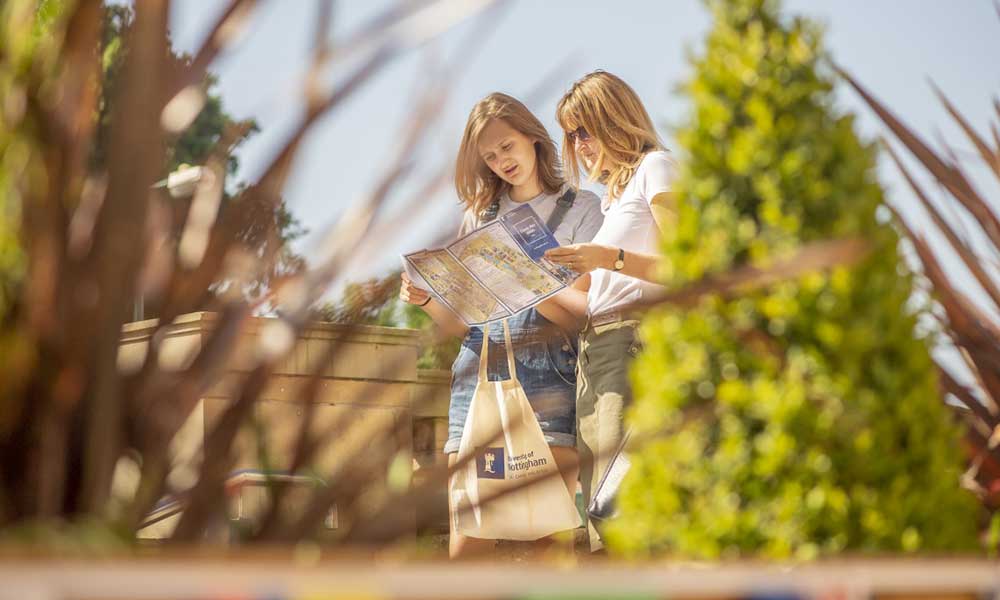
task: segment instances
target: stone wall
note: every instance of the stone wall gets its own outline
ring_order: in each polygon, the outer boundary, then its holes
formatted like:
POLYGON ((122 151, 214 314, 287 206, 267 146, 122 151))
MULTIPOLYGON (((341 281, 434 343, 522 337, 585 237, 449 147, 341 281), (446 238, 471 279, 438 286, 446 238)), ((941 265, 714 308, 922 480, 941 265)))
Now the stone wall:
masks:
MULTIPOLYGON (((450 374, 446 371, 419 371, 416 367, 419 350, 419 331, 371 326, 346 326, 317 322, 307 327, 295 342, 292 352, 278 367, 252 412, 257 427, 247 427, 237 439, 235 471, 284 470, 290 462, 304 410, 303 387, 318 367, 322 374, 310 424, 312 433, 336 430, 338 434, 320 447, 312 466, 316 474, 336 472, 370 445, 375 436, 391 430, 397 443, 412 450, 412 460, 418 479, 426 468, 446 462, 441 452, 446 437, 450 374), (318 365, 330 344, 337 344, 337 356, 326 365, 318 365), (260 465, 261 447, 265 448, 270 464, 260 465)), ((254 318, 239 336, 237 355, 225 374, 202 398, 173 443, 172 452, 180 467, 172 476, 181 486, 196 473, 203 441, 217 418, 234 399, 234 391, 256 361, 257 352, 266 352, 269 338, 282 335, 274 319, 254 318)), ((217 315, 203 312, 181 316, 161 334, 159 363, 165 370, 182 369, 189 365, 217 323, 217 315)), ((140 367, 150 340, 157 327, 157 321, 141 321, 124 326, 118 366, 125 371, 140 367)), ((158 536, 169 530, 169 521, 156 528, 158 536)))

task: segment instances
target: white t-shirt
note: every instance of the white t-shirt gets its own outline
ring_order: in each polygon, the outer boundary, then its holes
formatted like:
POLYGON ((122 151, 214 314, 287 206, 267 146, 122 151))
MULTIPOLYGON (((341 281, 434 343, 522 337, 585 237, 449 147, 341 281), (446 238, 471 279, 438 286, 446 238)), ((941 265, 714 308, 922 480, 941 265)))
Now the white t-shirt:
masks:
MULTIPOLYGON (((658 254, 658 232, 649 204, 657 194, 671 191, 676 171, 676 164, 671 154, 665 151, 655 151, 647 154, 625 187, 620 197, 611 202, 606 195, 602 203, 604 223, 592 241, 597 244, 621 248, 627 251, 649 254, 658 254)), ((606 269, 597 269, 591 273, 591 285, 588 295, 588 312, 593 315, 634 308, 636 304, 664 290, 662 286, 631 277, 606 269)))
MULTIPOLYGON (((578 190, 575 200, 554 233, 557 240, 561 245, 589 242, 601 227, 604 217, 601 210, 600 199, 592 192, 585 190, 578 190)), ((556 201, 570 188, 565 184, 555 195, 543 193, 529 200, 520 203, 512 201, 506 193, 500 197, 498 217, 524 204, 528 203, 543 221, 547 221, 558 205, 556 201)), ((478 214, 466 209, 459 232, 459 237, 482 225, 479 221, 478 214)))

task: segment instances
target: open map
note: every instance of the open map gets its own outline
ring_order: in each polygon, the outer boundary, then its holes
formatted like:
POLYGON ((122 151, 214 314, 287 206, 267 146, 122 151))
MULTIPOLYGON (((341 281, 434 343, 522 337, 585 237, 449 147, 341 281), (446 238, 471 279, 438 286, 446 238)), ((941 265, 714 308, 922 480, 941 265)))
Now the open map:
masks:
POLYGON ((437 299, 450 308, 468 325, 476 325, 507 317, 533 306, 560 290, 577 277, 577 273, 548 261, 543 255, 546 250, 559 245, 555 238, 531 207, 524 205, 458 239, 443 249, 427 250, 405 255, 404 261, 408 274, 417 286, 427 288, 437 299))

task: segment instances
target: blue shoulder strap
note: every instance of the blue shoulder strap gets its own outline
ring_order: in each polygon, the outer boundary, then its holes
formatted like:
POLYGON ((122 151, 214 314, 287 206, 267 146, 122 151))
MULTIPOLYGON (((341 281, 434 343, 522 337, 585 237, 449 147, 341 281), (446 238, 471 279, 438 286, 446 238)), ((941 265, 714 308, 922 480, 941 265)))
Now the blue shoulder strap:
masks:
MULTIPOLYGON (((562 222, 570 208, 573 206, 576 198, 576 192, 573 188, 569 188, 565 193, 556 200, 556 207, 545 224, 550 232, 554 232, 562 222)), ((498 197, 480 213, 479 218, 480 223, 487 223, 497 218, 499 210, 500 202, 498 197)))
POLYGON ((549 231, 554 233, 574 203, 576 198, 576 192, 571 186, 561 197, 557 199, 557 205, 547 221, 546 225, 549 231))

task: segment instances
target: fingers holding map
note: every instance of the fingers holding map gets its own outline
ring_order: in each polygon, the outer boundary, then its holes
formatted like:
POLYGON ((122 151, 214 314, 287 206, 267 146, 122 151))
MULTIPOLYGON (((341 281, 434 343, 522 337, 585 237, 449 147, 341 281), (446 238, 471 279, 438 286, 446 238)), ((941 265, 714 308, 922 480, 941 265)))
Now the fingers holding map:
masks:
POLYGON ((466 324, 482 323, 512 315, 512 313, 504 309, 490 292, 467 271, 455 257, 445 249, 422 251, 405 256, 407 266, 415 270, 424 281, 427 289, 443 303, 461 317, 466 324))

